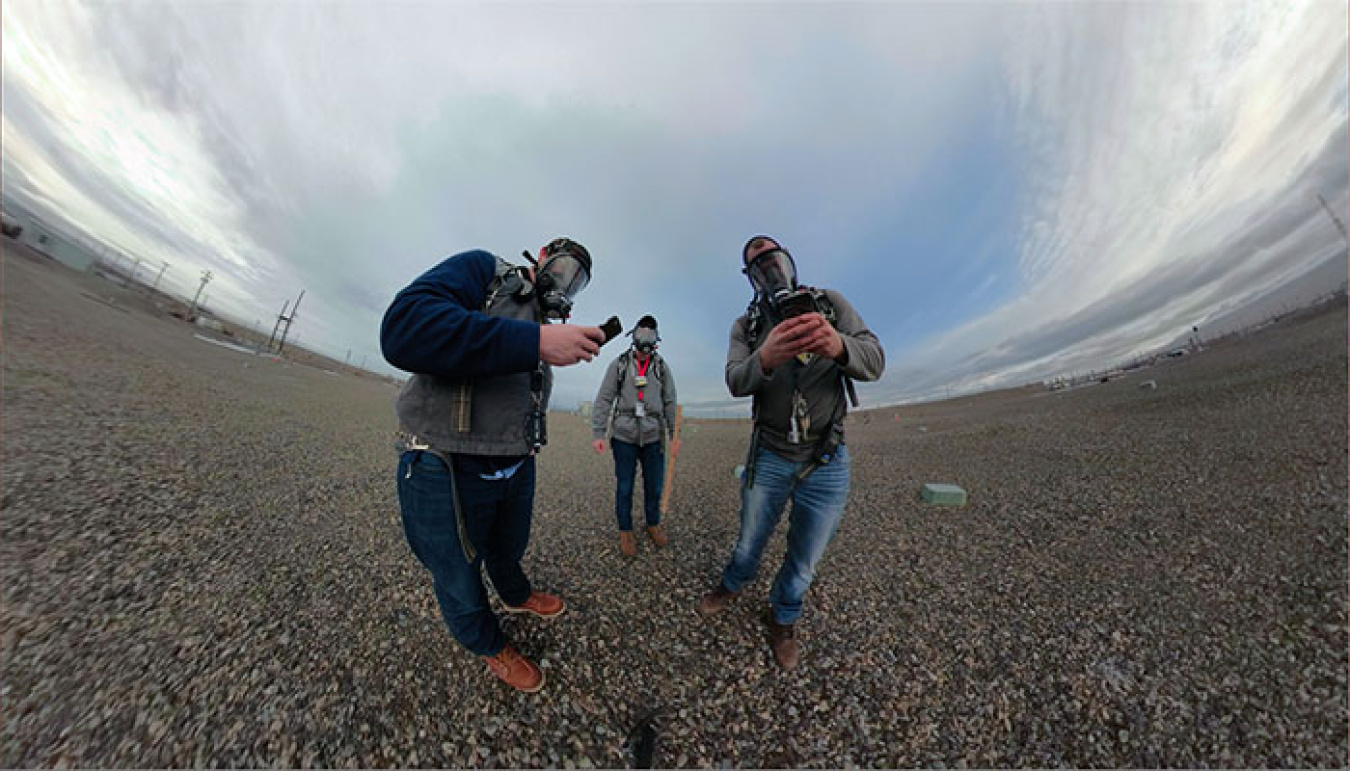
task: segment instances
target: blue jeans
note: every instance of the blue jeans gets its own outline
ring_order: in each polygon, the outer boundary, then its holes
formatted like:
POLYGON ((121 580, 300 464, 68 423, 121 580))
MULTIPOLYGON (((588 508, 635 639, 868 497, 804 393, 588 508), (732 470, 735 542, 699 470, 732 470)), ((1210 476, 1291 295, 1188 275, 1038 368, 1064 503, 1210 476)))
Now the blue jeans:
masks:
POLYGON ((648 526, 658 525, 660 521, 659 503, 663 487, 664 461, 661 441, 641 446, 613 439, 612 444, 617 481, 615 510, 619 529, 623 531, 632 531, 632 512, 636 465, 640 460, 643 471, 643 488, 645 517, 648 526))
POLYGON ((535 487, 535 458, 529 457, 509 479, 484 480, 476 473, 460 471, 454 474, 469 539, 476 553, 472 561, 467 560, 459 537, 449 472, 442 460, 433 453, 411 450, 400 455, 397 483, 405 536, 415 556, 432 574, 435 593, 443 618, 452 635, 467 649, 480 656, 496 656, 506 644, 496 616, 491 611, 479 568, 483 564, 501 600, 508 605, 523 605, 531 595, 531 586, 519 564, 529 540, 535 487))
POLYGON ((737 592, 757 574, 763 549, 779 520, 789 497, 792 504, 785 557, 771 588, 769 597, 775 621, 780 624, 793 624, 801 617, 803 598, 815 575, 815 569, 831 539, 843 514, 849 489, 850 458, 846 447, 841 444, 833 461, 818 468, 803 481, 797 482, 794 475, 805 463, 793 463, 762 447, 756 453, 753 487, 747 488, 742 481, 741 531, 733 554, 721 580, 726 589, 737 592))

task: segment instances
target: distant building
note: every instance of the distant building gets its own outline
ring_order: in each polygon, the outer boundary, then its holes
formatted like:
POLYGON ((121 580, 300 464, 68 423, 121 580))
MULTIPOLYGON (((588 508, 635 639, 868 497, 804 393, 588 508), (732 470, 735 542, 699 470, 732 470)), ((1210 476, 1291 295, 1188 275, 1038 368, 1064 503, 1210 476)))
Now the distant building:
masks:
POLYGON ((65 235, 44 220, 29 212, 8 207, 3 214, 6 224, 12 223, 21 229, 17 237, 18 241, 78 271, 87 271, 97 262, 96 254, 73 238, 65 235))

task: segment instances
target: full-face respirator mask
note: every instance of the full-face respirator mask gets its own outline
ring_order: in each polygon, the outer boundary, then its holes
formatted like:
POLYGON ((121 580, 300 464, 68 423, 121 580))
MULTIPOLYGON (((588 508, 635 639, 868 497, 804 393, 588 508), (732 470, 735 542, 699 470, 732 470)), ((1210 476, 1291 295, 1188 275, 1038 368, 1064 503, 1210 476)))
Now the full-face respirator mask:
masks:
POLYGON ((526 259, 536 266, 534 284, 534 294, 545 318, 551 320, 566 320, 570 315, 574 297, 584 289, 589 282, 591 271, 591 259, 587 250, 579 244, 567 238, 558 238, 546 245, 541 252, 540 261, 536 262, 527 251, 523 253, 526 259))
POLYGON ((756 293, 766 301, 770 315, 774 324, 793 317, 818 310, 813 292, 798 287, 795 262, 789 252, 775 244, 773 248, 760 253, 746 263, 743 269, 756 293))
POLYGON ((659 335, 655 329, 643 326, 637 328, 632 332, 633 342, 633 347, 640 352, 644 354, 649 354, 654 351, 660 339, 659 335))

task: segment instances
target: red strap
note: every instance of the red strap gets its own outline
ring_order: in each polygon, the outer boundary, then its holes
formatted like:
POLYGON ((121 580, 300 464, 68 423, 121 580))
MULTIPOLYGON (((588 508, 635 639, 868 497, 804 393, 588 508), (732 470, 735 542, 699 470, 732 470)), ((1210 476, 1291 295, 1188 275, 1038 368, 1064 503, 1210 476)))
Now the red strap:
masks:
MULTIPOLYGON (((639 376, 645 377, 648 370, 652 362, 652 358, 650 356, 645 363, 640 361, 636 362, 639 376)), ((640 387, 637 391, 637 397, 639 401, 644 400, 644 390, 640 387)))

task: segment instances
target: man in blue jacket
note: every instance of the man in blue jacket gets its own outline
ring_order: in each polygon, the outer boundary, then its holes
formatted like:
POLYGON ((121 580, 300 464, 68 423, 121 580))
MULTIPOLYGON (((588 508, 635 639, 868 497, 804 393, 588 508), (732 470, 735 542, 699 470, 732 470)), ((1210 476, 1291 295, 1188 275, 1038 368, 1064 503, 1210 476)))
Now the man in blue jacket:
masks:
POLYGON ((423 274, 395 297, 381 324, 383 356, 394 366, 414 374, 399 394, 396 405, 404 450, 398 463, 397 484, 405 536, 415 556, 430 571, 443 618, 452 635, 468 650, 484 658, 491 672, 519 691, 536 692, 544 686, 543 671, 508 644, 490 607, 479 569, 483 564, 507 611, 551 618, 564 612, 561 598, 534 590, 519 564, 529 540, 535 489, 535 455, 547 441, 545 418, 552 380, 550 366, 567 366, 594 359, 606 337, 600 328, 560 323, 569 317, 572 299, 590 281, 591 257, 582 244, 560 237, 542 248, 533 268, 515 266, 481 249, 454 255, 423 274))

